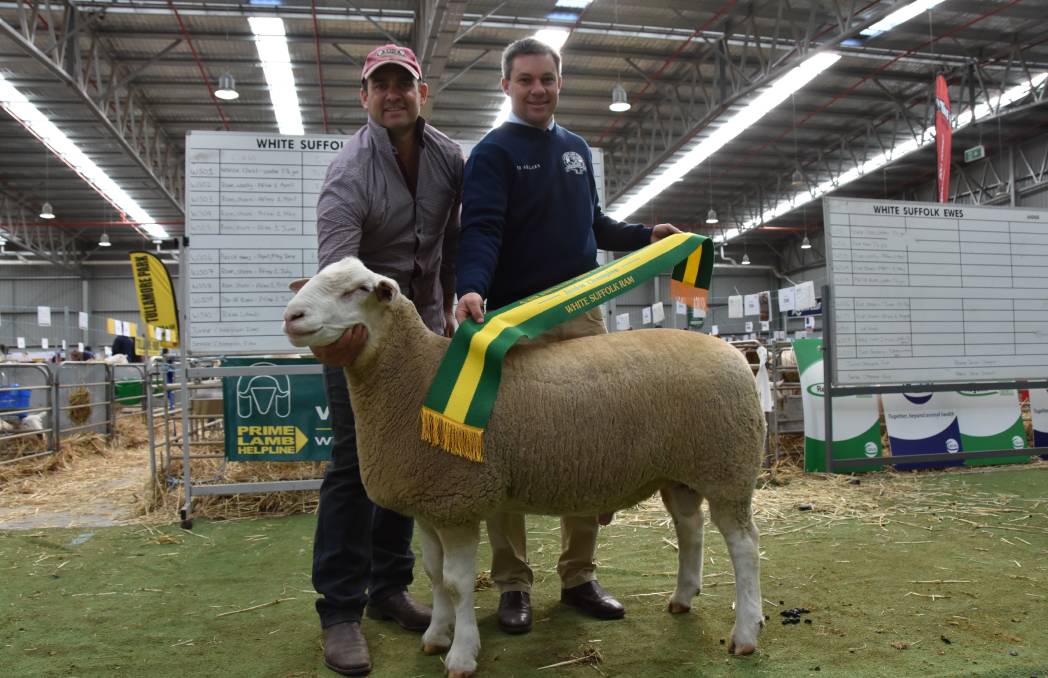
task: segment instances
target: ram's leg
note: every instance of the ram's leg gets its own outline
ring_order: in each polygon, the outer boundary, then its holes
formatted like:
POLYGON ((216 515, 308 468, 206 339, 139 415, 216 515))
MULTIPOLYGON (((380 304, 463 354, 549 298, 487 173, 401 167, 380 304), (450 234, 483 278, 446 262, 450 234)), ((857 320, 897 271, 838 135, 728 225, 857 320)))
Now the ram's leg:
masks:
POLYGON ((451 645, 452 626, 454 619, 454 608, 451 597, 445 586, 443 573, 444 565, 443 549, 437 531, 420 521, 415 521, 419 529, 424 568, 431 582, 433 597, 433 608, 431 622, 422 637, 423 651, 427 654, 436 654, 446 651, 451 645))
POLYGON ((455 613, 453 642, 445 660, 448 674, 451 678, 467 678, 475 673, 477 656, 480 648, 480 643, 474 607, 475 561, 479 537, 479 523, 464 526, 437 529, 443 549, 443 584, 453 604, 455 613))
POLYGON ((678 563, 677 584, 668 606, 669 611, 674 614, 687 612, 691 609, 692 599, 701 591, 703 560, 703 528, 702 497, 689 487, 678 484, 662 488, 661 493, 664 503, 672 517, 678 541, 678 563))
POLYGON ((710 510, 712 519, 725 538, 733 565, 736 583, 736 620, 732 633, 729 651, 737 655, 753 654, 757 646, 757 637, 764 624, 759 579, 759 560, 758 531, 752 520, 751 501, 748 496, 744 501, 724 499, 710 499, 710 510))

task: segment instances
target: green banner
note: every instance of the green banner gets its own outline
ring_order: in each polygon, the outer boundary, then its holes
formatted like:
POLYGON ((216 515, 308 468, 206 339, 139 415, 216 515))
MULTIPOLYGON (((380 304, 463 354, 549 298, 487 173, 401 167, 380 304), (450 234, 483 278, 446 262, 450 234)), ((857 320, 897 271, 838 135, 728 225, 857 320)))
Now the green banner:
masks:
MULTIPOLYGON (((330 459, 333 434, 322 374, 287 375, 275 370, 273 374, 223 378, 226 459, 233 461, 325 461, 330 459)), ((288 365, 316 364, 316 360, 232 358, 223 361, 223 366, 288 365)))
MULTIPOLYGON (((822 339, 802 339, 794 341, 794 351, 800 376, 805 432, 805 472, 825 472, 825 429, 822 339)), ((833 398, 833 461, 881 457, 883 453, 881 439, 879 413, 875 397, 871 395, 856 396, 839 396, 833 398)), ((849 469, 845 472, 855 472, 879 470, 879 466, 872 464, 849 469)))

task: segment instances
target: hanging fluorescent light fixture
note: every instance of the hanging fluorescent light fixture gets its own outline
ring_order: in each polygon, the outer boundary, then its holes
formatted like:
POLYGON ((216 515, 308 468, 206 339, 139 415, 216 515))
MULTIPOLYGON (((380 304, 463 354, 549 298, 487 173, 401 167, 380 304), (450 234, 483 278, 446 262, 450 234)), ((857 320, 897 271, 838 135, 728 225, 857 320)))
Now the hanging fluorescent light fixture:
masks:
POLYGON ((55 218, 52 206, 50 202, 44 202, 41 209, 39 216, 42 219, 50 220, 55 218))
POLYGON ((612 91, 612 100, 609 105, 609 109, 614 112, 625 112, 631 110, 631 105, 628 100, 628 95, 623 85, 619 82, 614 87, 612 91))
POLYGON ((713 207, 708 210, 706 218, 705 223, 710 224, 714 224, 719 223, 718 215, 713 207))
POLYGON ((280 133, 288 135, 303 135, 304 131, 295 82, 290 59, 283 20, 275 17, 249 17, 248 21, 255 38, 256 49, 263 69, 280 133))
POLYGON ((742 265, 749 265, 752 263, 751 262, 748 256, 748 253, 744 253, 743 257, 740 263, 742 265))
MULTIPOLYGON (((562 29, 543 29, 536 32, 532 37, 548 45, 558 52, 566 41, 569 36, 569 31, 562 29)), ((493 129, 505 123, 511 110, 511 102, 508 96, 505 96, 498 113, 492 124, 493 129)))
MULTIPOLYGON (((817 199, 853 181, 909 154, 935 142, 935 127, 925 128, 916 138, 909 138, 885 152, 874 157, 834 178, 830 178, 811 189, 802 191, 776 204, 773 208, 742 224, 741 231, 729 232, 715 238, 715 242, 723 242, 737 236, 740 232, 756 227, 817 199)), ((955 118, 953 129, 957 131, 999 113, 1001 109, 1025 98, 1048 81, 1048 71, 1043 71, 1030 77, 1027 82, 1010 88, 998 96, 963 112, 955 118)))
POLYGON ((126 215, 129 222, 136 224, 150 235, 159 234, 165 238, 169 237, 165 230, 99 167, 82 152, 80 148, 52 123, 50 119, 0 74, 0 106, 12 116, 81 177, 96 192, 126 215))
POLYGON ((108 234, 105 232, 103 232, 98 243, 99 247, 110 247, 111 243, 108 234))
POLYGON ((804 178, 799 168, 796 168, 793 172, 791 176, 791 185, 796 188, 797 187, 802 187, 804 184, 804 178))
POLYGON ((236 100, 240 95, 235 87, 235 81, 233 76, 228 71, 220 76, 217 88, 214 93, 217 98, 228 101, 236 100))
POLYGON ((807 234, 805 234, 802 240, 800 245, 800 249, 806 250, 812 248, 812 245, 809 239, 807 234))
POLYGON ((922 13, 931 9, 940 4, 944 0, 917 0, 891 13, 884 18, 861 31, 861 35, 872 38, 892 30, 896 27, 922 13))
POLYGON ((717 128, 708 136, 691 144, 689 150, 680 158, 660 171, 635 194, 621 205, 617 203, 609 214, 612 218, 623 221, 662 192, 678 178, 685 175, 767 114, 791 95, 839 60, 841 55, 831 52, 823 52, 812 56, 782 76, 717 128))

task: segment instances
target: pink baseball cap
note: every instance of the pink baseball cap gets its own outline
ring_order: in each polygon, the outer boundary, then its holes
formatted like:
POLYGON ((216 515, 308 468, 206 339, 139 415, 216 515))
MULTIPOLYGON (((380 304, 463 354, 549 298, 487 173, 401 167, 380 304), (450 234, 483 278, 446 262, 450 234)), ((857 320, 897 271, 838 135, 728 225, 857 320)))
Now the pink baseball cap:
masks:
POLYGON ((409 72, 417 79, 422 80, 421 68, 415 54, 411 49, 393 44, 387 44, 372 50, 367 56, 362 71, 362 78, 367 78, 382 65, 393 64, 400 66, 409 72))

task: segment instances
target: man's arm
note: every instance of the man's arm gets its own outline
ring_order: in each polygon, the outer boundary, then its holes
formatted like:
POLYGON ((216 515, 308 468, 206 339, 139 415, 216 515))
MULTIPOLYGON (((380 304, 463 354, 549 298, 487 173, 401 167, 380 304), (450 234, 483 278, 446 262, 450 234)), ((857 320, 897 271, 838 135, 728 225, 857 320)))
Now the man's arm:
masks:
POLYGON ((443 294, 443 308, 445 319, 445 336, 452 336, 456 327, 453 321, 456 274, 456 260, 460 230, 461 190, 448 216, 443 235, 442 258, 440 278, 443 294))
POLYGON ((483 319, 481 311, 483 298, 487 295, 498 261, 507 214, 511 166, 510 160, 493 144, 481 144, 476 147, 465 167, 460 241, 457 262, 457 291, 460 301, 455 316, 461 320, 468 314, 480 323, 483 319))
MULTIPOLYGON (((359 175, 359 168, 333 164, 328 170, 317 206, 318 257, 320 269, 348 256, 358 256, 363 229, 368 211, 364 183, 359 175)), ((322 347, 311 347, 312 352, 323 364, 333 367, 344 367, 352 364, 362 351, 367 340, 367 329, 360 324, 346 330, 336 342, 322 347)))

